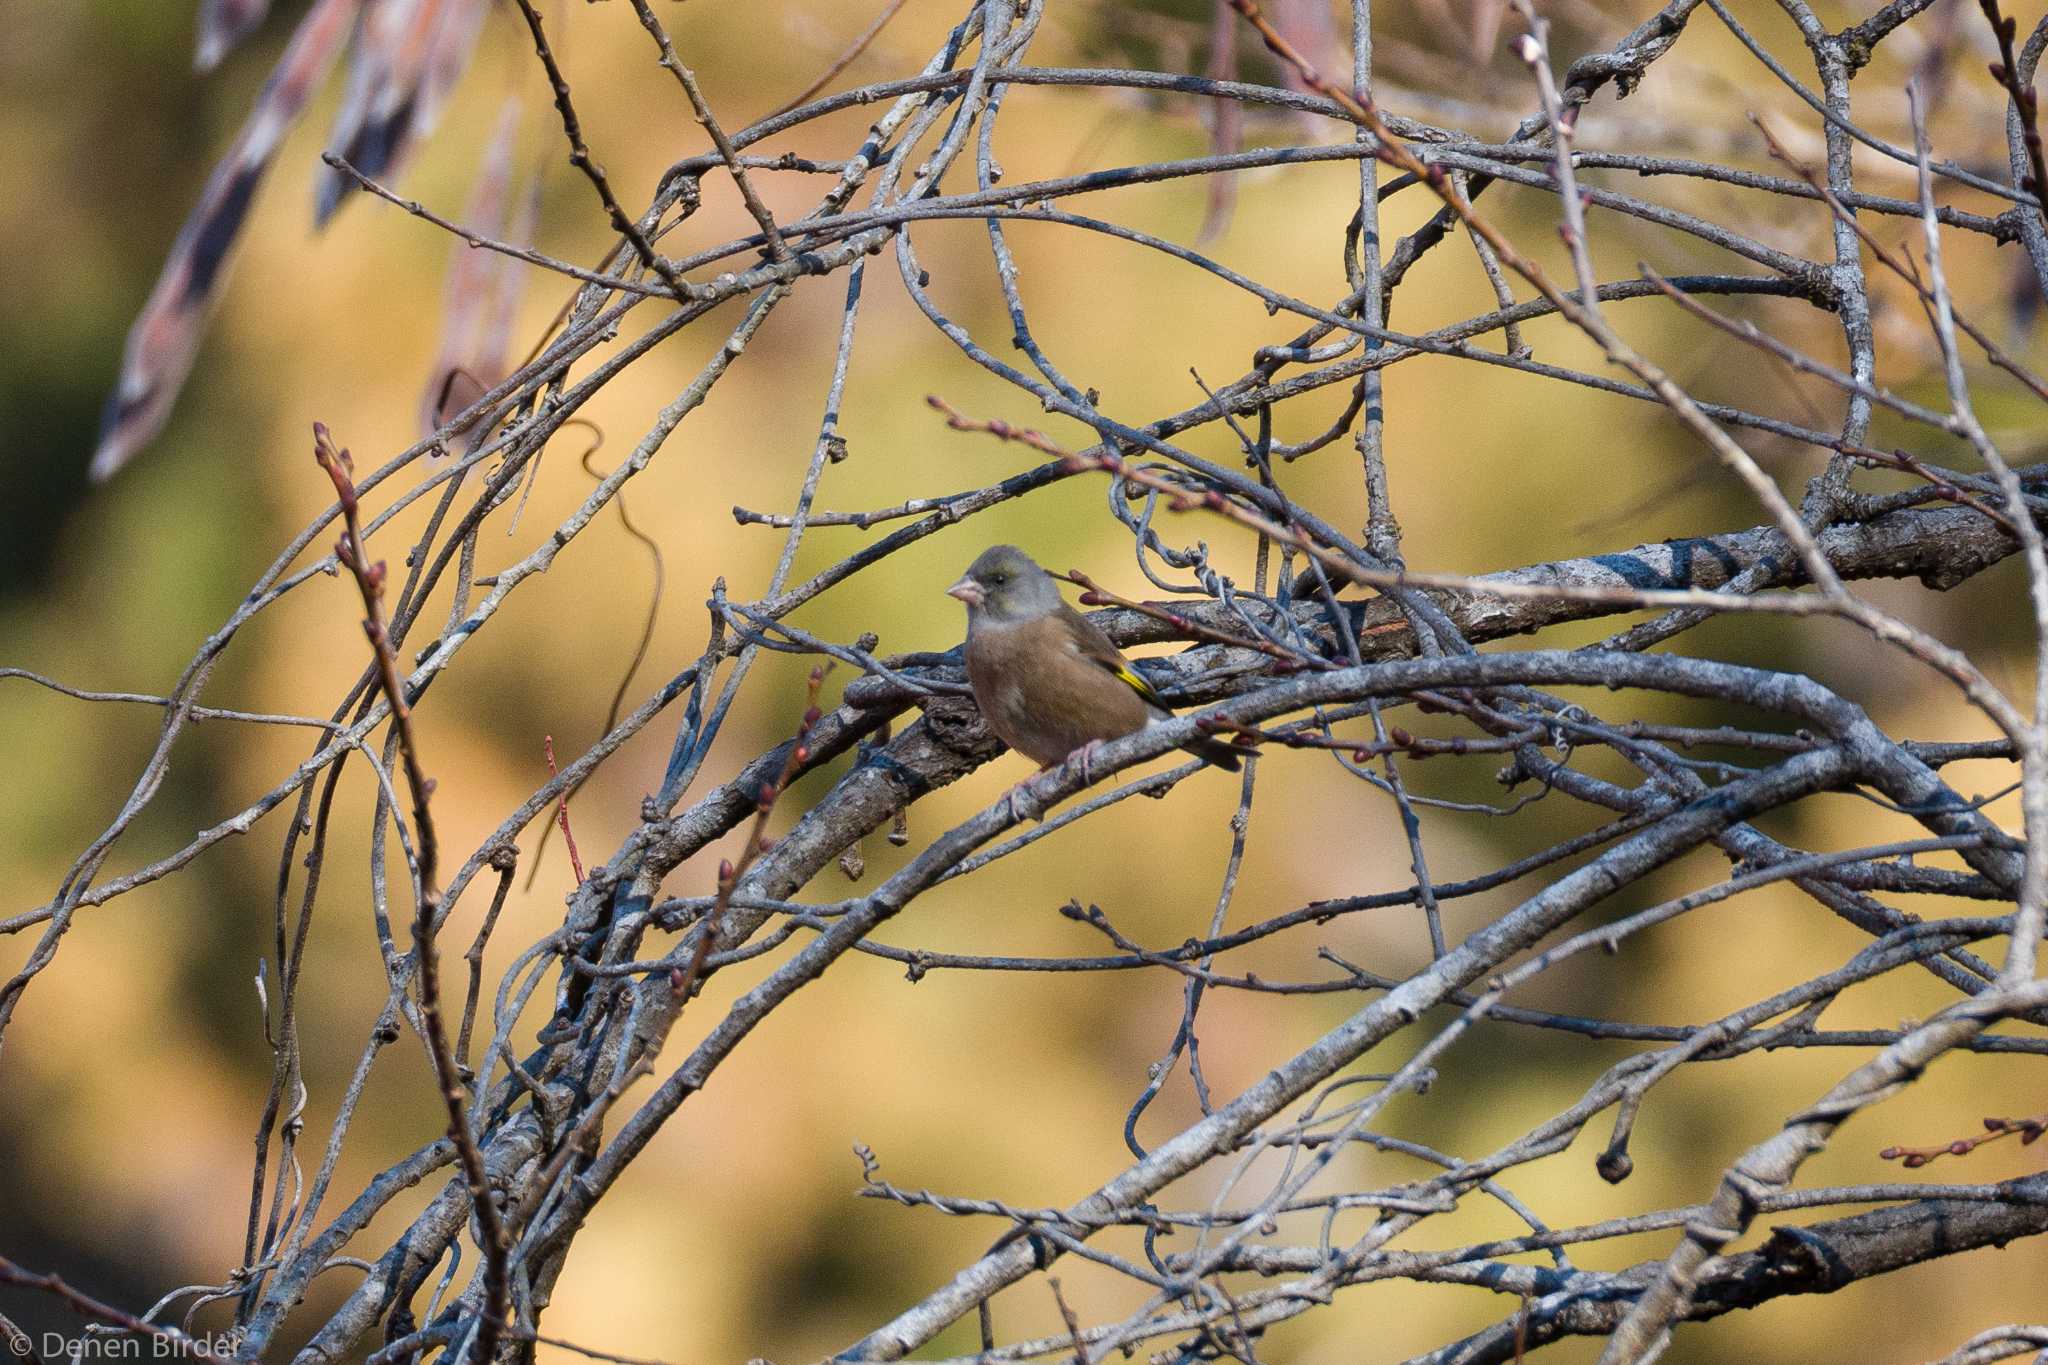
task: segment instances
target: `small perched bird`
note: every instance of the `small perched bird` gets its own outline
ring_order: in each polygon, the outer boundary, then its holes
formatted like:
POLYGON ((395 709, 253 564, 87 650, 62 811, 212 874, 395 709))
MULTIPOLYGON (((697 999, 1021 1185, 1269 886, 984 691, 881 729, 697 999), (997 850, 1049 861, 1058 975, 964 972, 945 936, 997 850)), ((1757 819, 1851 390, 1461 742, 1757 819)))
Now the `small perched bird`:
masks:
MULTIPOLYGON (((1133 733, 1172 714, 1164 701, 1101 630, 1064 602, 1053 577, 1015 546, 999 545, 987 549, 947 591, 967 605, 966 666, 975 701, 990 729, 1009 746, 1049 769, 1072 758, 1080 763, 1085 780, 1090 759, 1103 743, 1133 733)), ((1245 750, 1209 736, 1197 736, 1182 747, 1217 766, 1235 772, 1245 750)))

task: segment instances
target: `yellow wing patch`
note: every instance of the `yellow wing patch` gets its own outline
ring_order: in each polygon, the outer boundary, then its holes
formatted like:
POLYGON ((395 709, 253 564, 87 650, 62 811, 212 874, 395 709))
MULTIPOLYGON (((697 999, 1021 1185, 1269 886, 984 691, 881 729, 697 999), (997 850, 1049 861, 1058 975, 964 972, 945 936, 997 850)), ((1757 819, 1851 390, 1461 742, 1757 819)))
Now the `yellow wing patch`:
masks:
POLYGON ((1163 710, 1170 709, 1153 686, 1128 665, 1120 664, 1111 669, 1117 677, 1128 685, 1149 703, 1163 710))
POLYGON ((1171 708, 1152 685, 1116 652, 1115 648, 1104 636, 1097 642, 1090 642, 1080 628, 1085 624, 1078 615, 1070 612, 1074 627, 1062 632, 1059 648, 1084 659, 1103 668, 1126 685, 1148 704, 1164 711, 1171 712, 1171 708))

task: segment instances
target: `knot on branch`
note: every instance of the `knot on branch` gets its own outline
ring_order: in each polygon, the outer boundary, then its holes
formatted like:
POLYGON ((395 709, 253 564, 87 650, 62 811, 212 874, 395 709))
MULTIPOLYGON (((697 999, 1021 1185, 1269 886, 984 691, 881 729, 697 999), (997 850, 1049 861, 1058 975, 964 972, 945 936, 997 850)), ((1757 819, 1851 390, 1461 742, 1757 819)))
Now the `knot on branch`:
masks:
POLYGON ((924 724, 938 746, 961 757, 975 761, 985 761, 1002 752, 1002 746, 990 733, 978 709, 970 699, 956 696, 933 696, 923 700, 924 724))
POLYGON ((1761 1275, 1786 1287, 1801 1292, 1825 1293, 1841 1289, 1858 1278, 1844 1262, 1839 1251, 1826 1240, 1807 1229, 1795 1226, 1777 1226, 1759 1253, 1761 1275))

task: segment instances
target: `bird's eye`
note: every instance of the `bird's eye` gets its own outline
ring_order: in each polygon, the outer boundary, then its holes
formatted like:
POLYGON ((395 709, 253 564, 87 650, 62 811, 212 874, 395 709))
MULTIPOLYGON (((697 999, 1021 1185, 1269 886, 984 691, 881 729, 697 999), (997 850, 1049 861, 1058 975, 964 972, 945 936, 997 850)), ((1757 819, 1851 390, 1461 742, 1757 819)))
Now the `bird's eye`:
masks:
POLYGON ((996 585, 1000 585, 1007 581, 1008 575, 1000 572, 992 575, 991 582, 996 585))

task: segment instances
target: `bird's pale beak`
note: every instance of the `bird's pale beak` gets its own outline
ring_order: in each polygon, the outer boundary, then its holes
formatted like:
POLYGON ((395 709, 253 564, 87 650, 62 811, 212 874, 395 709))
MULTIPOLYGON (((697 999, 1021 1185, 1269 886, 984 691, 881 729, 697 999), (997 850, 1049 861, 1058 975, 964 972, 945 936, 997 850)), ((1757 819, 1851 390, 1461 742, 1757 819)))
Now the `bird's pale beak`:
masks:
POLYGON ((981 586, 969 577, 963 576, 946 590, 947 595, 954 597, 971 607, 977 607, 983 604, 986 596, 981 586))

